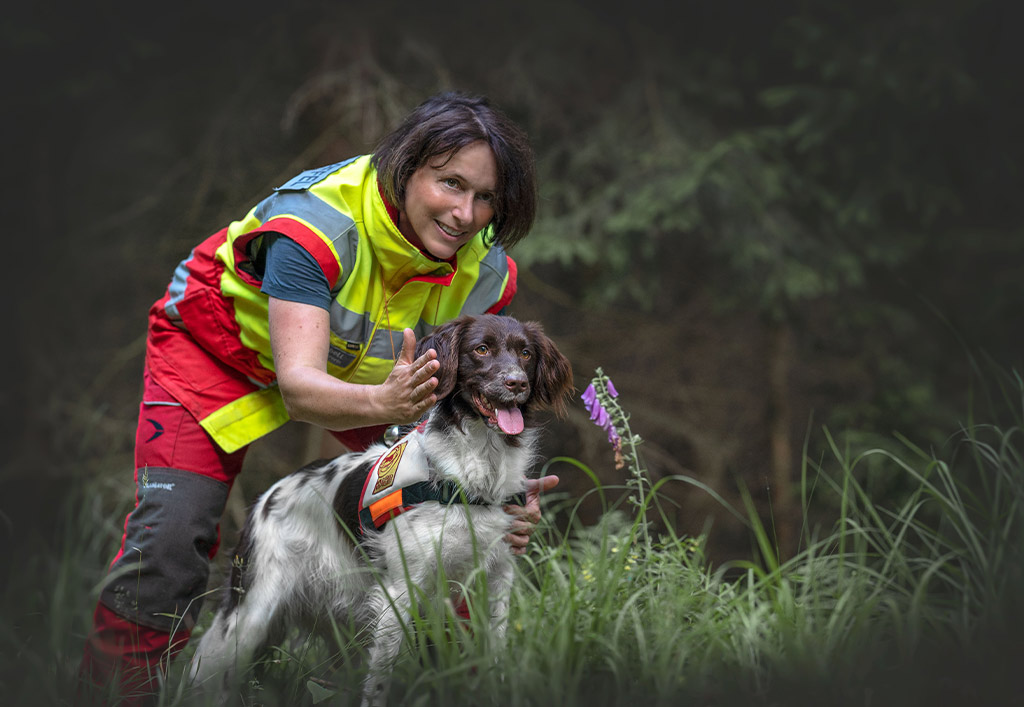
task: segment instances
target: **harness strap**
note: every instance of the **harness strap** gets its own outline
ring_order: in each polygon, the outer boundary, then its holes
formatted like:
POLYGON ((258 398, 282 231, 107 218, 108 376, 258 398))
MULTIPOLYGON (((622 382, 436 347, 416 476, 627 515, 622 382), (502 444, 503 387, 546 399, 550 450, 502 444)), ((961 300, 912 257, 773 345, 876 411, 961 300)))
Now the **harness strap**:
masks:
MULTIPOLYGON (((490 505, 485 501, 468 495, 457 482, 449 479, 438 484, 422 481, 398 489, 370 505, 360 510, 360 529, 364 537, 370 527, 379 530, 390 520, 424 502, 434 501, 447 505, 462 502, 475 505, 490 505)), ((518 493, 505 500, 504 504, 525 506, 526 501, 525 493, 518 493)))

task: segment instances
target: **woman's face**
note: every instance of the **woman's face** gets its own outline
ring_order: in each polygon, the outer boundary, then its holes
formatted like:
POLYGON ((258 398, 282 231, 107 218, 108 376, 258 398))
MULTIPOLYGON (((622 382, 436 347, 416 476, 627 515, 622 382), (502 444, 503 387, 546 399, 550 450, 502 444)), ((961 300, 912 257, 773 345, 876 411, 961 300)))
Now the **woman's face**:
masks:
POLYGON ((409 242, 443 261, 451 258, 459 248, 471 239, 492 220, 494 213, 493 205, 497 183, 497 165, 492 151, 486 143, 477 141, 460 148, 445 163, 444 156, 433 157, 415 171, 407 182, 404 207, 400 211, 400 230, 409 242))

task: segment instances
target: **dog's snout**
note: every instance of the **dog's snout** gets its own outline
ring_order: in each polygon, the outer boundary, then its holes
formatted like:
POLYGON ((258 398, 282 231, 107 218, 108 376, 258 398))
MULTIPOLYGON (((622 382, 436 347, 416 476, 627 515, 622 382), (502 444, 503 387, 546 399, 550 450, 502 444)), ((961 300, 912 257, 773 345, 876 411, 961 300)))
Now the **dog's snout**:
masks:
POLYGON ((515 372, 517 373, 506 374, 504 381, 504 386, 512 393, 517 394, 528 391, 529 383, 525 373, 521 372, 515 372))

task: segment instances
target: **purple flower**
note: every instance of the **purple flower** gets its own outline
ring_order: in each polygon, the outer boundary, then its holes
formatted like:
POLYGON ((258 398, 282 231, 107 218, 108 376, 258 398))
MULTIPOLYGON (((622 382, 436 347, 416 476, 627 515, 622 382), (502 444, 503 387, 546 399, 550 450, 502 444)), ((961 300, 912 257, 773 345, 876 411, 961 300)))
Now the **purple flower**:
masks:
POLYGON ((618 437, 616 429, 612 423, 609 415, 605 412, 603 419, 599 419, 597 423, 600 427, 608 433, 609 442, 614 443, 613 439, 618 437))
MULTIPOLYGON (((612 421, 612 417, 599 400, 593 381, 586 389, 581 396, 586 408, 590 414, 590 420, 606 432, 609 441, 616 453, 616 468, 621 468, 620 452, 621 448, 621 439, 612 421)), ((613 398, 617 397, 618 393, 610 379, 604 378, 606 382, 606 392, 613 398)))
POLYGON ((618 449, 621 444, 621 440, 614 426, 610 426, 608 430, 607 429, 609 443, 612 444, 613 448, 618 449))
POLYGON ((596 391, 592 382, 586 389, 581 396, 588 410, 592 412, 592 409, 596 401, 596 391))

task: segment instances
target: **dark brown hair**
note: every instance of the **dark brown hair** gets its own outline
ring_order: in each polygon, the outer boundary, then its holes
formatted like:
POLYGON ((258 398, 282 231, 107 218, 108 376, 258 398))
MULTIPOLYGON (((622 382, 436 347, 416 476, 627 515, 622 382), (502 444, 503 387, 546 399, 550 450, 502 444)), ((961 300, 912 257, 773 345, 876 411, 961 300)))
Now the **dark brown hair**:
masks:
POLYGON ((528 234, 535 218, 537 195, 533 154, 525 133, 485 98, 457 92, 446 92, 429 98, 412 111, 399 126, 379 142, 372 157, 385 199, 400 208, 404 206, 406 186, 411 175, 429 160, 438 156, 449 158, 458 150, 473 142, 482 141, 489 145, 495 157, 498 172, 491 240, 508 249, 528 234))

